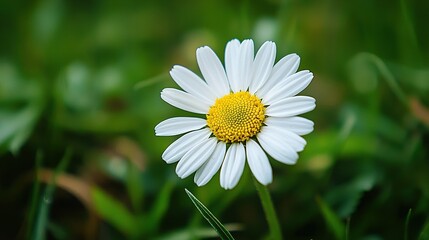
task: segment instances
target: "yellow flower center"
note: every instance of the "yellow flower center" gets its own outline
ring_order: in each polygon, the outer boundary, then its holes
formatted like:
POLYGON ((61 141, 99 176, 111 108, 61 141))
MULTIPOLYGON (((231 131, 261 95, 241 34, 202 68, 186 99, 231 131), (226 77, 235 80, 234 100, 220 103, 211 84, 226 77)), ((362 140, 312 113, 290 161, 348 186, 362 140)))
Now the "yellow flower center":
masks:
POLYGON ((248 92, 239 92, 226 95, 216 100, 213 106, 211 106, 207 115, 207 125, 216 137, 220 140, 228 143, 235 142, 242 142, 247 140, 256 135, 261 129, 265 116, 265 108, 260 99, 248 92))

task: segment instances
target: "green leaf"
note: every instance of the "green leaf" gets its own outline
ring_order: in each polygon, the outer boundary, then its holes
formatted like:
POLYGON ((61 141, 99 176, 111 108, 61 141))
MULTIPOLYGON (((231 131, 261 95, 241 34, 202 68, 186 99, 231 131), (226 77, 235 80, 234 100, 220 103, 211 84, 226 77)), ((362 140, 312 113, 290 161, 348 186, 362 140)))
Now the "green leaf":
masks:
POLYGON ((327 225, 334 235, 336 239, 340 240, 341 238, 342 240, 345 235, 345 227, 344 225, 338 217, 326 203, 319 197, 316 198, 316 199, 323 216, 325 220, 327 225))
POLYGON ((34 79, 30 80, 22 78, 14 65, 9 63, 0 61, 0 145, 0 151, 7 150, 15 154, 16 154, 21 147, 26 141, 33 131, 33 129, 39 118, 44 106, 43 93, 44 93, 40 82, 34 79))
POLYGON ((172 190, 173 190, 173 183, 169 181, 163 187, 160 192, 148 217, 147 223, 146 225, 148 230, 152 231, 157 229, 159 225, 161 220, 168 208, 170 202, 172 190))
POLYGON ((378 181, 378 176, 376 171, 368 166, 363 164, 357 168, 356 166, 356 170, 360 170, 361 174, 357 176, 352 180, 339 185, 333 188, 324 196, 325 201, 333 208, 339 217, 345 218, 352 215, 355 211, 363 194, 367 191, 371 190, 378 181))
POLYGON ((408 240, 408 232, 410 219, 411 217, 412 209, 410 208, 407 215, 405 223, 404 238, 404 240, 408 240))
POLYGON ((55 170, 50 183, 45 189, 42 198, 39 202, 39 207, 33 233, 31 239, 38 240, 42 240, 46 239, 46 230, 48 227, 49 221, 48 223, 49 218, 50 204, 52 201, 53 197, 56 187, 55 183, 57 178, 59 174, 65 170, 68 165, 72 152, 68 149, 55 170))
POLYGON ((427 222, 426 223, 421 232, 418 239, 421 240, 425 240, 429 239, 429 221, 427 222))
POLYGON ((202 215, 210 224, 216 231, 221 239, 225 240, 226 239, 234 239, 233 237, 229 232, 213 214, 190 192, 186 188, 185 191, 195 206, 199 211, 202 215))
POLYGON ((129 161, 126 162, 128 162, 127 171, 127 176, 126 183, 128 194, 130 198, 133 208, 137 213, 140 213, 142 209, 144 196, 143 185, 140 178, 141 174, 140 170, 133 164, 129 161))
POLYGON ((133 215, 118 201, 106 193, 102 190, 96 187, 94 187, 91 192, 92 198, 96 212, 105 220, 113 226, 125 234, 131 236, 135 236, 139 233, 139 229, 135 219, 133 215))
POLYGON ((26 239, 31 239, 32 229, 35 219, 38 203, 39 205, 39 197, 41 185, 37 172, 41 169, 43 157, 42 153, 39 149, 36 155, 36 162, 34 174, 35 176, 35 180, 33 184, 32 195, 30 205, 30 209, 28 213, 28 217, 27 219, 28 223, 28 227, 26 239))
POLYGON ((29 136, 32 131, 35 124, 40 114, 40 109, 38 105, 33 104, 17 112, 3 111, 0 112, 0 146, 2 145, 6 146, 8 150, 15 154, 19 149, 25 142, 29 136))

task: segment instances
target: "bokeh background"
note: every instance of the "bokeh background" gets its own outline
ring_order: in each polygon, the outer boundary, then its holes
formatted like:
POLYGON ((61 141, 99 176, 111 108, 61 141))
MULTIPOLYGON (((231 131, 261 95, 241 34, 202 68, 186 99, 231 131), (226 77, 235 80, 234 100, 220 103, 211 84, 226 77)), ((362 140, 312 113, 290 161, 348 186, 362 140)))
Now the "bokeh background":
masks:
POLYGON ((175 137, 154 137, 154 126, 168 117, 187 115, 160 100, 160 91, 165 87, 176 87, 167 73, 174 64, 183 65, 199 73, 195 57, 196 47, 208 45, 223 59, 225 44, 231 39, 253 38, 257 48, 268 39, 277 43, 277 60, 290 52, 301 55, 301 69, 310 69, 316 77, 303 94, 317 98, 317 108, 304 116, 315 121, 315 131, 305 137, 308 143, 297 164, 291 167, 271 160, 274 170, 274 182, 269 186, 281 223, 284 236, 288 239, 429 239, 429 59, 428 2, 419 0, 365 0, 337 1, 333 0, 203 1, 184 0, 180 1, 83 1, 37 0, 33 1, 0 1, 0 239, 206 239, 215 236, 209 225, 199 214, 185 193, 184 188, 189 189, 229 228, 237 239, 265 239, 269 230, 248 169, 235 189, 227 191, 220 188, 218 173, 209 184, 198 189, 190 178, 181 181, 174 173, 175 165, 166 165, 159 156, 175 137))

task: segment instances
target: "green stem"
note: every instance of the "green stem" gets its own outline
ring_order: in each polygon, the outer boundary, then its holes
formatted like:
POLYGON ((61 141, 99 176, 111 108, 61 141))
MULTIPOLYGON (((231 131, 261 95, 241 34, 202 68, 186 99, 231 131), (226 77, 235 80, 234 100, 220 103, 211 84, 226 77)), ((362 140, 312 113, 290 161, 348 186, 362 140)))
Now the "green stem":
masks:
POLYGON ((261 184, 254 178, 254 183, 256 188, 263 207, 267 220, 270 230, 270 239, 275 240, 279 240, 283 239, 281 230, 275 210, 270 194, 267 187, 261 184))

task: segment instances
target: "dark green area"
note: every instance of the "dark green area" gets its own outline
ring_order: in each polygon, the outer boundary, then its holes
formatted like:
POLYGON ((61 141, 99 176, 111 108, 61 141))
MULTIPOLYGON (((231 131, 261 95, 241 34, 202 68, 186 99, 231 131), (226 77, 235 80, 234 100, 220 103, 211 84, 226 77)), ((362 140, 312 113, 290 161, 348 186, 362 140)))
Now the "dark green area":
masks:
POLYGON ((38 0, 34 1, 0 1, 0 230, 0 239, 37 238, 45 236, 49 239, 183 239, 213 237, 215 233, 199 214, 183 190, 187 187, 226 227, 236 239, 262 239, 267 236, 268 228, 248 167, 236 188, 227 192, 219 187, 219 174, 206 186, 197 188, 190 177, 182 181, 174 173, 175 165, 166 165, 159 156, 175 137, 154 137, 154 126, 165 118, 187 115, 160 100, 160 91, 165 87, 176 87, 167 73, 174 64, 184 65, 199 74, 195 56, 196 47, 208 45, 223 59, 225 43, 231 39, 253 38, 257 47, 268 39, 277 43, 277 60, 293 51, 301 56, 301 69, 310 69, 316 77, 303 94, 316 97, 317 108, 304 116, 316 122, 314 132, 305 137, 308 143, 295 166, 287 166, 271 160, 274 171, 274 182, 269 186, 285 239, 300 239, 427 239, 429 226, 429 32, 427 28, 428 1, 383 0, 321 1, 309 0, 221 1, 81 1, 38 0), (73 152, 64 171, 58 167, 68 148, 73 152), (58 174, 55 192, 49 184, 53 173, 58 174), (37 179, 34 172, 41 172, 37 179))

